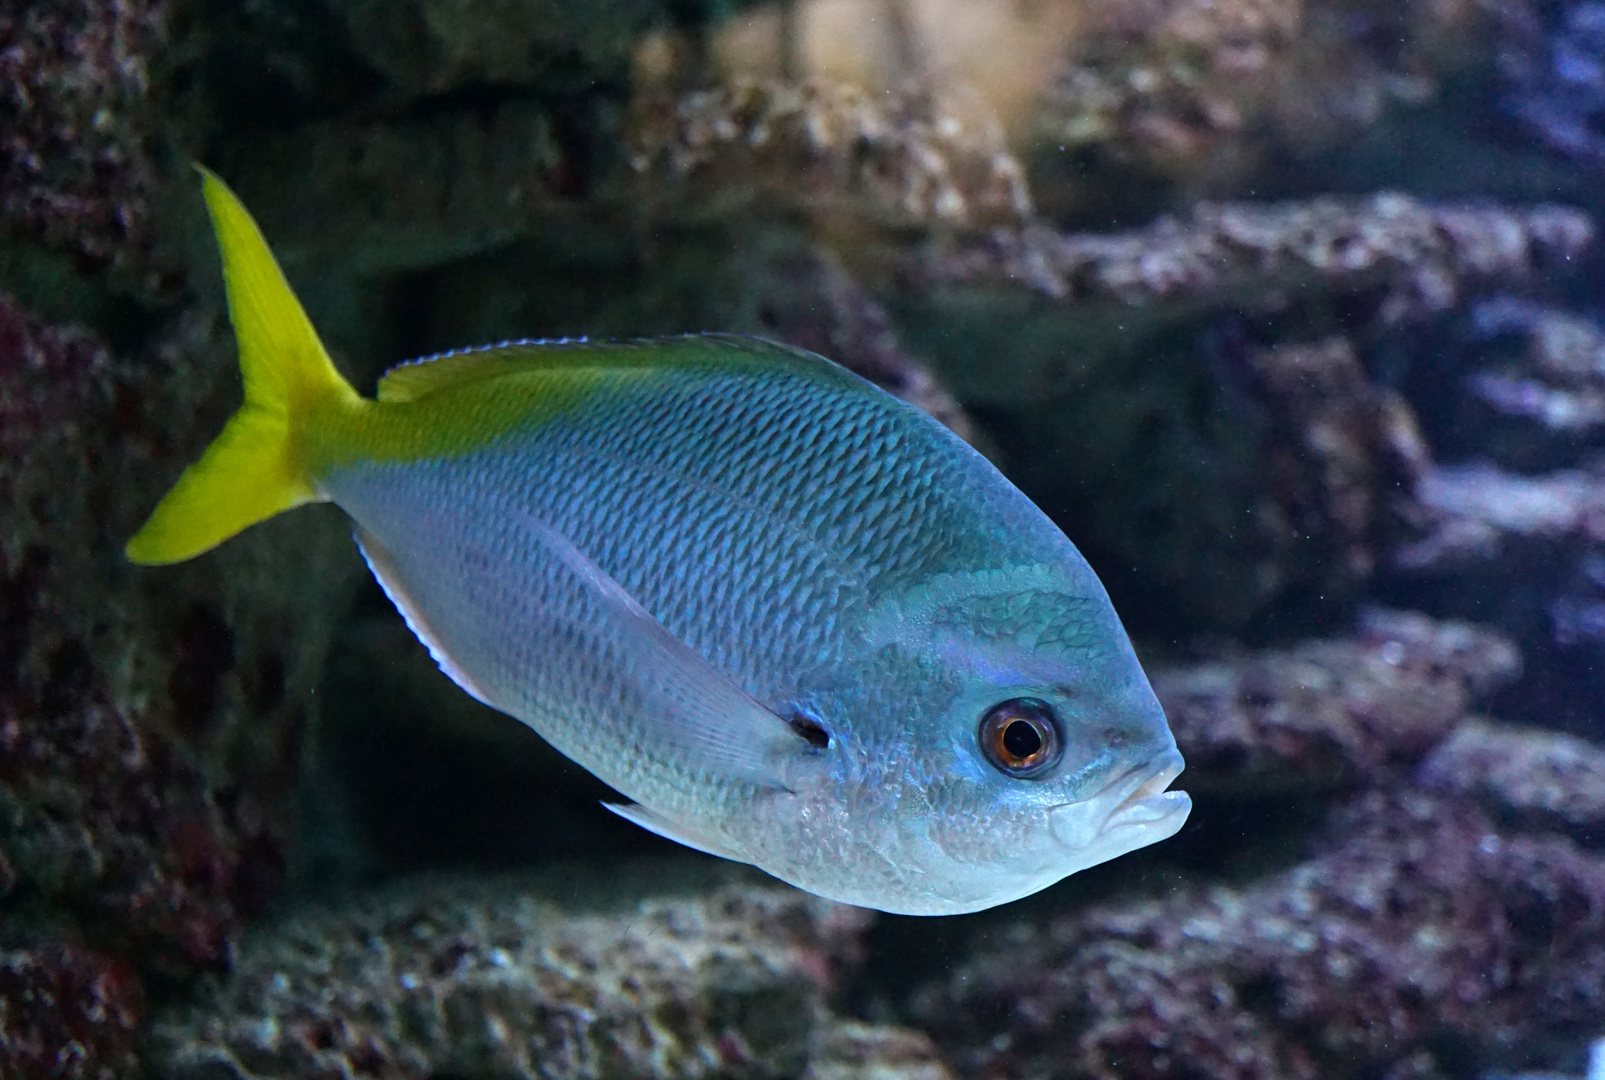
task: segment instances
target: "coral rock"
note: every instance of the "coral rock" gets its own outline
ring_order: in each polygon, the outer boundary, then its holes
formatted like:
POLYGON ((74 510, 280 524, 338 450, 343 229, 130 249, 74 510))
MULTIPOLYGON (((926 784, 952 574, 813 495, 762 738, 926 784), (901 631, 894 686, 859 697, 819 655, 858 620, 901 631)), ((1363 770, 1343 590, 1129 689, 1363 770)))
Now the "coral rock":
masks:
POLYGON ((67 921, 91 947, 115 956, 141 977, 179 978, 226 965, 239 924, 271 900, 282 869, 290 787, 309 691, 332 616, 324 605, 345 592, 359 568, 334 523, 304 518, 275 543, 249 538, 196 565, 159 571, 135 570, 120 557, 120 548, 174 472, 221 417, 206 373, 218 347, 203 319, 182 318, 137 361, 119 358, 84 330, 48 325, 0 295, 0 501, 10 509, 0 539, 0 834, 9 885, 0 915, 67 921))
POLYGON ((0 1073, 13 1080, 115 1080, 136 1074, 138 1067, 137 1049, 145 1016, 144 996, 139 980, 125 963, 63 941, 36 941, 0 950, 0 1073))
POLYGON ((915 1014, 964 1074, 1003 1077, 1047 1075, 1151 1080, 1167 1077, 1252 1080, 1443 1074, 1434 1049, 1451 1045, 1479 1060, 1497 1061, 1536 1046, 1535 1034, 1577 1042, 1594 1034, 1605 999, 1605 862, 1557 836, 1503 835, 1476 810, 1411 793, 1364 796, 1335 826, 1336 842, 1308 863, 1245 889, 1218 887, 1163 901, 1129 903, 996 930, 974 958, 919 1000, 915 1014))
MULTIPOLYGON (((697 901, 649 901, 625 914, 572 915, 511 889, 467 889, 460 885, 345 903, 339 910, 265 927, 242 946, 234 976, 207 989, 193 1005, 157 1022, 152 1057, 163 1076, 265 1078, 355 1074, 396 1077, 441 1073, 530 1077, 728 1077, 801 1073, 823 1015, 822 994, 865 923, 866 914, 789 891, 729 891, 697 901)), ((851 1065, 856 1041, 861 1061, 880 1056, 919 1058, 910 1036, 889 1051, 872 1045, 896 1038, 837 1031, 823 1041, 824 1061, 851 1065)))
POLYGON ((72 0, 54 4, 6 4, 0 13, 0 209, 7 230, 92 265, 141 272, 153 246, 149 204, 156 180, 151 158, 153 134, 146 103, 148 57, 165 42, 165 5, 158 0, 72 0))
POLYGON ((1022 170, 985 116, 973 116, 938 95, 913 93, 871 96, 851 87, 813 81, 797 84, 774 80, 738 79, 726 87, 693 92, 677 98, 649 98, 638 105, 631 137, 633 163, 658 191, 670 179, 679 200, 693 205, 712 205, 722 213, 757 196, 787 199, 816 211, 836 205, 859 209, 870 220, 974 227, 1022 222, 1031 212, 1022 170))
POLYGON ((807 1071, 803 1075, 803 1080, 951 1080, 951 1074, 941 1061, 929 1037, 912 1029, 874 1026, 850 1021, 839 1021, 826 1025, 816 1038, 807 1071))
POLYGON ((1134 304, 1173 298, 1210 298, 1229 289, 1311 278, 1344 292, 1381 284, 1389 289, 1380 313, 1389 319, 1447 309, 1458 300, 1461 280, 1522 277, 1580 252, 1593 238, 1591 219, 1576 210, 1560 207, 1510 209, 1493 206, 1433 206, 1399 193, 1383 193, 1357 200, 1326 198, 1277 205, 1201 204, 1183 217, 1167 217, 1141 229, 1121 235, 1060 235, 1039 229, 994 232, 986 242, 928 258, 925 271, 938 281, 1018 283, 1067 301, 1103 296, 1134 304))
POLYGON ((1550 731, 1510 727, 1469 719, 1427 758, 1421 769, 1422 783, 1441 790, 1480 798, 1492 814, 1517 825, 1535 829, 1564 830, 1584 844, 1605 845, 1605 748, 1578 738, 1550 731))
POLYGON ((1274 518, 1297 535, 1312 537, 1336 550, 1328 586, 1337 592, 1365 580, 1371 573, 1388 530, 1382 493, 1392 492, 1394 500, 1408 499, 1426 465, 1417 449, 1414 418, 1402 400, 1373 386, 1347 338, 1332 338, 1321 342, 1282 345, 1253 352, 1248 360, 1280 428, 1266 456, 1276 502, 1274 518))
POLYGON ((1257 653, 1238 660, 1156 671, 1152 680, 1188 765, 1185 786, 1191 791, 1243 798, 1285 793, 1308 795, 1380 778, 1386 768, 1419 758, 1453 727, 1475 696, 1484 695, 1516 675, 1520 665, 1514 647, 1499 634, 1462 623, 1440 623, 1406 613, 1372 612, 1357 639, 1309 642, 1288 650, 1257 653))

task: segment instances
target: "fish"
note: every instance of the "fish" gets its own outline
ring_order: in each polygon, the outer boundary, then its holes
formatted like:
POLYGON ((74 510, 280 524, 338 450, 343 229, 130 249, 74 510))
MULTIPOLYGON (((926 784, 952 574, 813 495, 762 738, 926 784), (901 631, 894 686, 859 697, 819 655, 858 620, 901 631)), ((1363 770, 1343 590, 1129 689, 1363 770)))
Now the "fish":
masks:
POLYGON ((200 168, 202 189, 218 243, 244 387, 244 403, 126 545, 133 563, 162 566, 200 555, 253 524, 305 503, 331 501, 348 515, 366 565, 444 673, 472 697, 526 724, 629 801, 605 806, 648 830, 702 852, 750 864, 817 896, 896 914, 941 915, 978 911, 1032 894, 1084 869, 1176 834, 1191 811, 1186 793, 1167 790, 1184 766, 1166 719, 1102 584, 1067 536, 980 453, 927 415, 817 354, 752 337, 706 334, 627 341, 517 341, 444 353, 393 367, 365 398, 336 369, 249 212, 218 176, 200 168))

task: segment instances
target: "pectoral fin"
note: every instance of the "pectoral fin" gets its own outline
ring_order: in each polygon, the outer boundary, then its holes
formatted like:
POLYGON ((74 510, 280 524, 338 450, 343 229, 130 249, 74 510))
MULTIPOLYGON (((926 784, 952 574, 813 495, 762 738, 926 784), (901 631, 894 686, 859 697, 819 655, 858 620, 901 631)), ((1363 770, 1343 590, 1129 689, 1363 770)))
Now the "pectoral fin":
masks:
POLYGON ((595 636, 594 657, 609 658, 608 677, 629 688, 647 705, 635 713, 645 741, 673 749, 683 765, 773 788, 788 789, 805 778, 816 752, 785 720, 758 702, 645 610, 629 593, 558 531, 531 519, 526 525, 541 547, 574 578, 590 601, 585 617, 571 624, 570 630, 595 636))

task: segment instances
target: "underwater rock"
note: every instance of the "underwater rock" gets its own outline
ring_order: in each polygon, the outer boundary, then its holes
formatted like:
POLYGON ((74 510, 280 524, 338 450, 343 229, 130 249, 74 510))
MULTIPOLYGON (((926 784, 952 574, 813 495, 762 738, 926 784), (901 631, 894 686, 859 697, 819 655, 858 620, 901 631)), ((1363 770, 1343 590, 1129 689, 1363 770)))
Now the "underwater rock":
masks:
POLYGON ((1329 197, 1279 204, 1199 204, 1182 216, 1166 216, 1143 228, 1120 234, 1059 234, 1040 227, 994 231, 983 240, 925 253, 918 271, 930 283, 1017 284, 1066 302, 1106 298, 1133 305, 1168 300, 1221 299, 1234 289, 1277 293, 1317 281, 1337 292, 1382 286, 1387 291, 1378 314, 1388 321, 1446 310, 1459 300, 1463 280, 1520 280, 1580 253, 1594 238, 1591 219, 1578 210, 1553 205, 1522 209, 1485 205, 1435 205, 1389 191, 1358 199, 1329 197))
POLYGON ((1497 709, 1507 719, 1586 734, 1598 732, 1598 654, 1605 641, 1605 475, 1599 462, 1533 475, 1511 472, 1483 460, 1429 470, 1417 488, 1420 538, 1398 546, 1391 554, 1387 588, 1413 605, 1449 616, 1496 622, 1522 641, 1528 669, 1521 683, 1501 699, 1497 709))
POLYGON ((578 5, 549 0, 409 0, 400 3, 369 0, 326 0, 331 14, 342 24, 355 54, 387 79, 395 91, 411 97, 439 96, 455 91, 540 86, 553 91, 561 86, 572 91, 605 76, 619 82, 627 75, 632 48, 640 33, 663 18, 665 5, 653 0, 594 0, 578 5))
POLYGON ((1389 536, 1391 519, 1408 512, 1415 487, 1427 466, 1412 412, 1400 396, 1373 385, 1347 337, 1308 343, 1289 343, 1246 352, 1246 361, 1275 428, 1261 456, 1271 496, 1258 518, 1262 528, 1310 538, 1329 550, 1324 560, 1332 569, 1326 580, 1315 582, 1322 591, 1345 592, 1368 579, 1389 536))
POLYGON ((1341 813, 1314 859, 1245 888, 1208 886, 1165 900, 1132 901, 993 928, 977 940, 973 957, 915 999, 914 1014, 961 1074, 1003 1077, 1061 1075, 1129 1080, 1187 1077, 1221 1080, 1308 1080, 1350 1077, 1455 1075, 1459 1070, 1434 1056, 1451 1046, 1459 1061, 1540 1063, 1522 1056, 1593 1037, 1605 999, 1605 862, 1559 835, 1503 834, 1474 807, 1406 791, 1367 794, 1341 813))
POLYGON ((1139 191, 1165 181, 1193 194, 1246 185, 1285 164, 1290 149, 1327 145, 1363 133, 1391 109, 1423 105, 1435 97, 1444 78, 1488 50, 1488 19, 1478 4, 1453 2, 1383 8, 1375 4, 1294 0, 1169 0, 1153 4, 1106 0, 1082 5, 1080 32, 1069 34, 1060 68, 1021 128, 1040 148, 1036 182, 1055 214, 1112 204, 1125 192, 1107 192, 1076 172, 1124 172, 1139 191), (1099 169, 1085 170, 1087 151, 1096 152, 1099 169))
POLYGON ((1308 797, 1384 780, 1432 748, 1455 725, 1473 702, 1515 678, 1521 665, 1515 647, 1503 635, 1471 624, 1434 621, 1412 613, 1371 611, 1356 638, 1307 642, 1286 650, 1266 650, 1230 660, 1155 671, 1151 679, 1187 763, 1186 784, 1190 793, 1244 799, 1276 795, 1308 797))
POLYGON ((800 83, 739 77, 725 86, 673 96, 650 94, 637 103, 629 134, 632 164, 641 176, 642 196, 663 216, 726 215, 760 201, 770 208, 785 206, 815 214, 846 210, 869 221, 906 225, 942 225, 969 228, 1019 224, 1030 216, 1031 206, 1023 172, 984 109, 970 108, 938 93, 899 91, 872 96, 854 87, 815 80, 800 83))
POLYGON ((130 287, 154 289, 160 276, 151 263, 154 240, 151 201, 158 179, 151 159, 156 136, 147 101, 149 59, 165 44, 166 4, 160 0, 66 0, 48 4, 6 4, 0 11, 0 181, 0 238, 18 246, 0 253, 0 264, 10 276, 33 279, 36 302, 70 285, 67 280, 79 269, 114 270, 130 287))
POLYGON ((836 1020, 825 1023, 816 1035, 806 1071, 802 1075, 802 1080, 951 1080, 952 1075, 940 1059, 930 1038, 923 1033, 908 1028, 877 1026, 846 1020, 836 1020))
POLYGON ((1515 335, 1523 346, 1511 362, 1484 368, 1471 377, 1469 390, 1491 408, 1505 415, 1529 419, 1550 432, 1583 435, 1605 424, 1605 331, 1594 321, 1564 310, 1549 308, 1513 297, 1500 297, 1474 305, 1470 320, 1477 337, 1485 341, 1515 335))
POLYGON ((1398 549, 1394 558, 1401 567, 1414 571, 1427 571, 1495 557, 1521 539, 1605 541, 1605 478, 1590 469, 1565 470, 1537 477, 1510 473, 1484 462, 1438 467, 1424 477, 1418 491, 1420 503, 1432 516, 1432 533, 1421 541, 1398 549))
POLYGON ((914 1036, 828 1026, 823 993, 853 954, 868 913, 777 888, 728 890, 697 900, 649 900, 619 913, 571 914, 510 886, 472 888, 461 882, 443 887, 414 886, 261 927, 242 945, 233 975, 205 985, 191 1004, 156 1021, 150 1058, 156 1075, 177 1080, 228 1077, 262 1080, 316 1075, 574 1077, 762 1077, 803 1074, 814 1046, 819 1080, 885 1074, 852 1070, 879 1061, 908 1066, 901 1076, 938 1078, 941 1072, 914 1068, 927 1055, 914 1036))
POLYGON ((9 1080, 118 1080, 139 1074, 138 1052, 147 1008, 139 979, 122 961, 61 941, 40 941, 36 935, 32 941, 0 947, 0 1066, 9 1080))
POLYGON ((1425 760, 1420 771, 1421 782, 1432 788, 1481 800, 1491 814, 1517 827, 1566 832, 1581 843, 1595 847, 1605 845, 1605 747, 1572 736, 1534 728, 1521 728, 1468 719, 1425 760))
POLYGON ((1605 66, 1599 59, 1605 44, 1605 4, 1584 1, 1546 5, 1510 3, 1491 6, 1501 21, 1498 58, 1500 71, 1506 83, 1505 109, 1553 151, 1593 167, 1605 164, 1605 139, 1600 135, 1599 118, 1605 110, 1605 66))
MULTIPOLYGON (((319 515, 272 536, 243 539, 205 566, 138 574, 120 558, 121 547, 173 470, 221 422, 227 354, 214 320, 181 315, 133 358, 119 356, 87 331, 45 323, 0 294, 0 503, 8 508, 0 537, 0 839, 7 887, 0 901, 0 934, 43 924, 55 928, 48 949, 105 959, 132 997, 150 980, 166 983, 227 965, 239 926, 275 897, 282 874, 290 788, 299 762, 299 735, 337 601, 361 570, 339 525, 319 515)), ((73 1055, 83 1045, 82 1076, 119 1068, 129 1042, 121 1011, 86 1010, 80 1031, 40 1026, 40 1037, 68 1040, 52 1046, 0 1046, 1 1053, 73 1055)), ((20 977, 0 987, 0 1013, 28 1015, 40 988, 20 977)))

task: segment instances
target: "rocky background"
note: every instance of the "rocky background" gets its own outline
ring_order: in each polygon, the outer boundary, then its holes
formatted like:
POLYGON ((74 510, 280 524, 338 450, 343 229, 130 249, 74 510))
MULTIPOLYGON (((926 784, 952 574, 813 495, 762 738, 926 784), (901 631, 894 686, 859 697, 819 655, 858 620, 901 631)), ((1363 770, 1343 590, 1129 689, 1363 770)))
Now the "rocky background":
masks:
POLYGON ((0 1076, 34 1078, 542 1077, 1075 1078, 1451 1080, 1537 1068, 1577 1073, 1605 1017, 1605 276, 1595 226, 1605 202, 1605 4, 1569 0, 862 0, 0 0, 0 1076), (318 507, 270 522, 194 563, 154 572, 125 565, 120 544, 235 405, 238 379, 191 160, 217 168, 253 208, 339 362, 363 384, 408 355, 510 337, 718 330, 762 333, 826 353, 927 409, 988 452, 1082 547, 1109 587, 1173 720, 1197 809, 1181 835, 1018 904, 972 917, 918 921, 835 907, 647 835, 594 807, 603 789, 521 727, 475 706, 438 675, 362 570, 337 512, 318 507))

